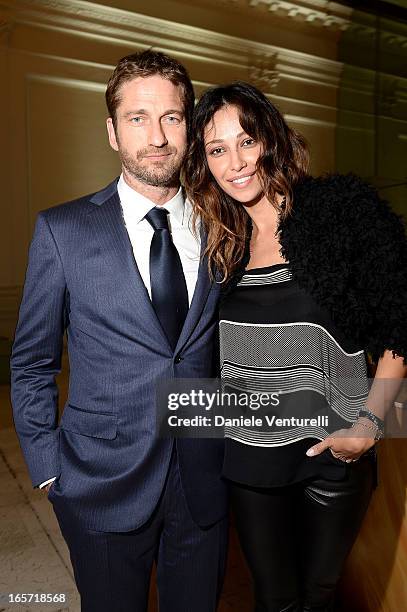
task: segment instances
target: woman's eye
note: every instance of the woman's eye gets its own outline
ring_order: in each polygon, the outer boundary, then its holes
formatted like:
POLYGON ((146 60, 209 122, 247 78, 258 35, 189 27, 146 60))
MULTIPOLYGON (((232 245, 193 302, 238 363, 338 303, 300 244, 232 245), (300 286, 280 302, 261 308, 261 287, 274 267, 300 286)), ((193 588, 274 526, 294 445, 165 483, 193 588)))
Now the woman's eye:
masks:
POLYGON ((244 145, 242 146, 249 146, 255 144, 255 140, 251 138, 247 138, 249 139, 245 139, 242 144, 244 145))
POLYGON ((210 152, 210 155, 216 156, 222 153, 224 148, 218 147, 214 149, 213 148, 210 152))

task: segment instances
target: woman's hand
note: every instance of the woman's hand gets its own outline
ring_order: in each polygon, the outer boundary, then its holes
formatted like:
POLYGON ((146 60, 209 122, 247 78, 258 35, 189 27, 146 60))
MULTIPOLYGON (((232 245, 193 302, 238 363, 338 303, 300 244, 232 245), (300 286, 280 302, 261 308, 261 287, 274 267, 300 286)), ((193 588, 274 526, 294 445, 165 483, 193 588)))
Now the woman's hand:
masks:
POLYGON ((358 460, 360 456, 372 447, 376 442, 374 428, 362 422, 356 422, 351 428, 339 430, 333 433, 317 444, 309 448, 306 454, 309 456, 314 456, 323 452, 324 450, 329 449, 333 456, 347 463, 358 460))

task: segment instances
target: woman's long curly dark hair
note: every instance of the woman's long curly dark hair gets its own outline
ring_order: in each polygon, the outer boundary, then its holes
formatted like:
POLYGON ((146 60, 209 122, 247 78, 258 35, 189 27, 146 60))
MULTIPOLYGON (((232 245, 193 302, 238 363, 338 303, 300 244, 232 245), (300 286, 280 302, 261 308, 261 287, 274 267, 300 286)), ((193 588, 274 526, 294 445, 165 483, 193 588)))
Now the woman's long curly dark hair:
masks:
POLYGON ((228 195, 220 188, 210 172, 206 159, 204 135, 205 129, 218 110, 226 106, 233 106, 238 109, 241 126, 246 133, 262 145, 262 153, 257 162, 257 169, 260 182, 265 193, 270 202, 274 202, 276 192, 286 197, 283 215, 289 214, 292 204, 292 190, 296 183, 308 174, 309 160, 308 149, 305 139, 288 126, 279 110, 273 105, 261 91, 247 83, 238 81, 227 85, 213 87, 204 93, 196 106, 192 122, 192 139, 183 171, 185 187, 194 210, 194 224, 200 217, 207 234, 207 244, 205 253, 208 257, 209 270, 213 279, 215 270, 221 274, 223 282, 228 280, 239 265, 245 251, 248 228, 248 215, 243 206, 228 195))

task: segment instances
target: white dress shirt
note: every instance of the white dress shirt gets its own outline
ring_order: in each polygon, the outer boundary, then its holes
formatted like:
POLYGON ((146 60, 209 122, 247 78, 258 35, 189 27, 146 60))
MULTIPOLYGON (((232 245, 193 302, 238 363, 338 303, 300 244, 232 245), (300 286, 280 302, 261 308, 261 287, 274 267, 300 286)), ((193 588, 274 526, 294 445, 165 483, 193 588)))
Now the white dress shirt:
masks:
MULTIPOLYGON (((151 291, 149 258, 150 248, 154 230, 150 224, 144 217, 156 204, 130 187, 121 174, 117 187, 123 213, 124 222, 130 239, 136 264, 151 299, 151 291)), ((169 211, 169 226, 174 244, 178 251, 186 281, 189 303, 190 305, 195 288, 200 260, 200 250, 199 225, 195 236, 191 224, 192 206, 188 200, 184 198, 181 186, 175 196, 163 205, 156 207, 164 208, 169 211)), ((55 480, 55 476, 40 484, 39 489, 44 487, 55 480)))
MULTIPOLYGON (((121 176, 118 183, 118 192, 122 207, 125 225, 131 242, 136 263, 141 276, 151 298, 151 291, 149 257, 151 243, 154 231, 151 225, 144 217, 156 204, 131 188, 121 176)), ((174 244, 179 253, 187 287, 189 303, 190 305, 195 288, 200 258, 200 250, 199 227, 196 237, 192 230, 191 225, 192 206, 184 196, 181 186, 176 195, 170 200, 157 208, 164 208, 169 211, 169 226, 174 244)))

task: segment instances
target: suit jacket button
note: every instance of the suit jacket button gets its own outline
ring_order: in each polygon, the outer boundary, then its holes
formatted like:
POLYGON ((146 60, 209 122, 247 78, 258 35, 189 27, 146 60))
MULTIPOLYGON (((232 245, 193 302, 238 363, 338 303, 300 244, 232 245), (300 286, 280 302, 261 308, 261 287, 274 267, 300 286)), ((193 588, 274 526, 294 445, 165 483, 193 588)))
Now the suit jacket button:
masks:
POLYGON ((174 360, 175 364, 179 364, 183 359, 180 355, 176 355, 174 360))

